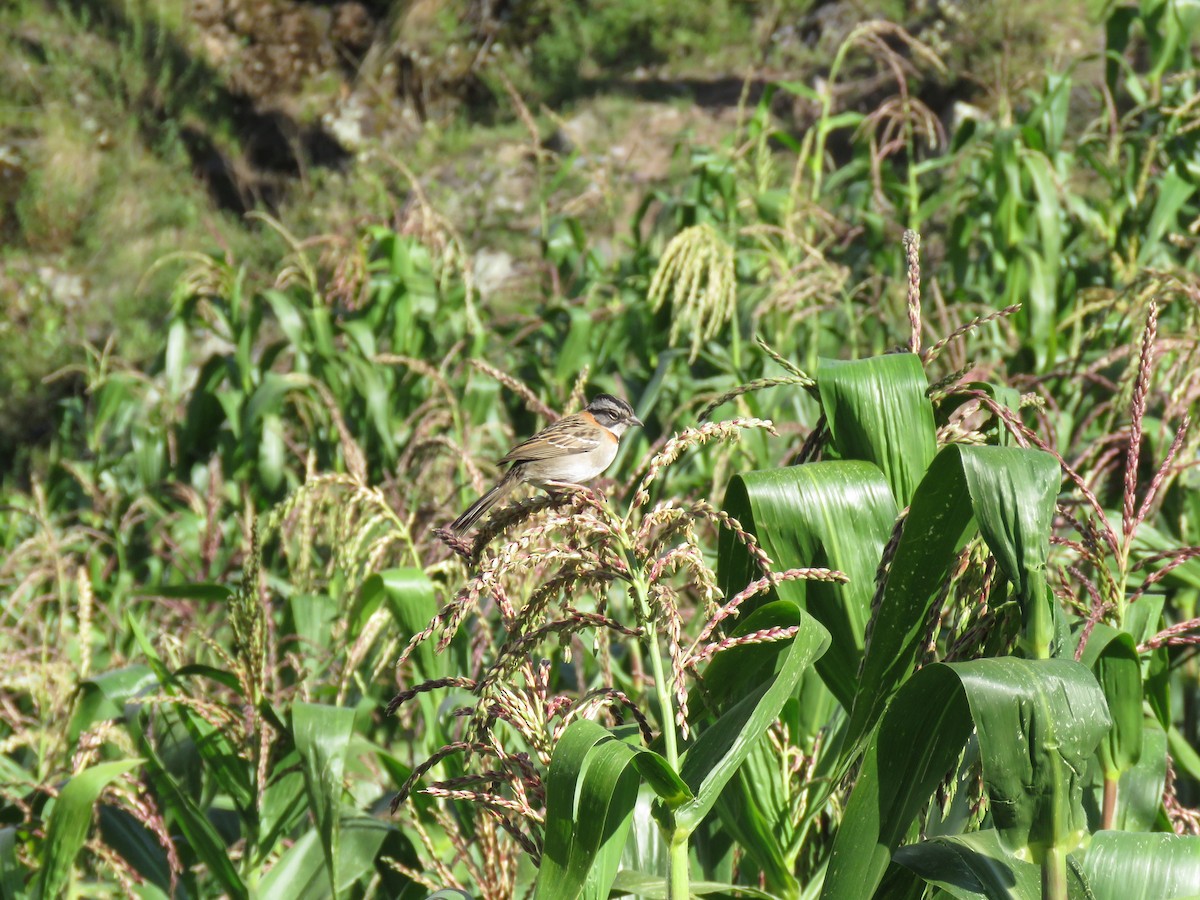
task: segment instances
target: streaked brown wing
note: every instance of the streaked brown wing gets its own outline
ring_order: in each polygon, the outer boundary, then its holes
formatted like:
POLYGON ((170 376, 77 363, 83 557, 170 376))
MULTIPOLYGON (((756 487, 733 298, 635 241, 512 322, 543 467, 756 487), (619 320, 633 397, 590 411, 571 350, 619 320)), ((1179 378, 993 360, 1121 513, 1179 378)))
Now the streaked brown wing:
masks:
POLYGON ((559 420, 511 449, 499 462, 504 463, 540 460, 588 452, 600 446, 603 436, 598 436, 598 427, 584 421, 576 414, 559 420))

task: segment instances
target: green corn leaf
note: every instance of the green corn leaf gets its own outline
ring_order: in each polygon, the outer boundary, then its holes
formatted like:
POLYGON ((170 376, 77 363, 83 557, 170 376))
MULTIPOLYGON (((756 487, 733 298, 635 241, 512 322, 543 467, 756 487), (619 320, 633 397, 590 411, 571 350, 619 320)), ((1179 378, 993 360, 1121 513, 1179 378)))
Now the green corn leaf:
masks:
POLYGON ((153 671, 145 665, 131 665, 97 675, 81 683, 75 707, 68 728, 68 741, 74 746, 80 735, 98 722, 123 719, 125 703, 147 691, 154 689, 158 683, 153 671))
POLYGON ((639 791, 619 863, 620 870, 647 873, 665 877, 669 870, 669 848, 659 825, 654 816, 654 804, 657 798, 653 791, 644 786, 639 791))
POLYGON ((286 451, 284 439, 284 427, 282 418, 274 413, 268 413, 262 417, 262 428, 258 444, 258 473, 264 488, 273 495, 283 487, 286 475, 286 451))
POLYGON ((921 670, 899 691, 868 748, 842 822, 835 837, 821 895, 822 900, 858 900, 872 896, 888 865, 891 855, 907 835, 911 823, 939 782, 955 763, 971 729, 970 709, 956 676, 947 666, 935 665, 921 670))
POLYGON ((910 679, 898 693, 870 743, 833 847, 822 895, 827 900, 870 897, 884 875, 890 859, 939 782, 955 764, 973 725, 977 729, 985 784, 998 834, 1007 854, 1019 850, 1037 862, 1049 847, 1070 853, 1086 831, 1082 779, 1086 763, 1110 723, 1103 695, 1088 668, 1073 661, 1005 658, 926 666, 910 679))
POLYGON ((957 448, 951 445, 938 455, 915 494, 885 583, 883 599, 872 627, 872 639, 865 655, 861 678, 852 711, 847 741, 852 756, 857 745, 878 720, 889 699, 913 671, 934 600, 956 554, 966 542, 972 522, 972 513, 957 448))
POLYGON ((1181 173, 1178 167, 1171 167, 1162 177, 1156 180, 1158 188, 1157 197, 1149 223, 1138 256, 1139 265, 1147 266, 1157 263, 1163 256, 1163 249, 1161 243, 1168 232, 1179 230, 1178 219, 1180 211, 1196 192, 1196 184, 1181 173))
POLYGON ((765 741, 759 741, 741 768, 722 792, 716 807, 722 825, 763 874, 766 888, 776 895, 794 897, 799 896, 800 886, 793 873, 794 861, 785 849, 792 835, 793 808, 782 781, 778 756, 765 741))
POLYGON ((280 328, 294 350, 307 350, 309 346, 304 316, 301 305, 291 296, 279 290, 269 289, 262 292, 261 297, 270 307, 280 328))
MULTIPOLYGON (((721 793, 715 807, 724 828, 753 859, 766 876, 768 888, 785 896, 793 895, 798 888, 783 846, 792 830, 792 807, 783 793, 777 760, 761 740, 755 745, 742 768, 721 793)), ((781 656, 791 648, 786 641, 732 647, 716 655, 702 674, 701 683, 688 697, 695 729, 702 730, 715 713, 734 704, 772 677, 781 656)), ((760 607, 741 620, 730 636, 737 637, 771 628, 785 628, 800 625, 803 613, 793 602, 779 599, 760 607)), ((812 680, 826 699, 829 695, 819 679, 812 680)), ((804 736, 816 731, 800 727, 794 732, 804 736)), ((823 725, 829 712, 814 716, 823 725)), ((803 677, 811 676, 812 670, 807 670, 803 677)))
MULTIPOLYGON (((900 848, 895 855, 896 862, 917 874, 926 882, 939 888, 958 900, 993 900, 1000 897, 1009 900, 1042 900, 1041 868, 1033 863, 1013 856, 1004 849, 998 833, 993 828, 979 832, 952 836, 944 836, 900 848)), ((1068 897, 1072 900, 1090 900, 1089 885, 1077 864, 1068 866, 1068 897)))
POLYGON ((1104 693, 1114 725, 1101 742, 1098 750, 1104 774, 1108 778, 1115 779, 1136 764, 1141 755, 1144 727, 1141 661, 1132 636, 1102 623, 1096 623, 1079 661, 1091 668, 1104 693))
MULTIPOLYGON (((701 683, 689 693, 689 710, 698 727, 702 727, 705 717, 715 715, 763 684, 772 676, 778 659, 789 647, 788 642, 775 641, 766 643, 734 646, 717 654, 702 672, 701 683)), ((737 627, 729 633, 732 638, 772 628, 786 628, 799 625, 801 621, 799 607, 789 600, 776 600, 757 608, 747 616, 743 616, 737 627)))
POLYGON ((932 405, 926 393, 929 385, 919 358, 913 354, 899 353, 852 361, 820 360, 816 374, 817 386, 834 447, 841 457, 874 463, 883 472, 899 506, 907 505, 936 452, 935 426, 932 405))
POLYGON ((41 867, 34 885, 33 896, 39 900, 50 900, 66 895, 72 869, 76 856, 84 844, 92 821, 94 805, 105 787, 121 775, 143 765, 143 759, 128 759, 97 764, 73 776, 61 790, 52 808, 47 826, 41 867))
POLYGON ((243 435, 255 434, 257 424, 267 415, 280 413, 283 407, 283 400, 289 392, 306 387, 307 377, 297 373, 282 374, 268 371, 263 377, 261 382, 246 402, 242 413, 241 426, 243 435))
POLYGON ((1053 604, 1046 582, 1050 532, 1061 475, 1058 462, 1053 456, 1042 451, 1003 447, 962 447, 959 456, 973 511, 981 533, 1003 574, 1012 585, 1023 613, 1027 647, 1033 657, 1044 658, 1049 655, 1054 637, 1053 604))
MULTIPOLYGON (((632 870, 623 870, 616 877, 613 888, 623 894, 632 894, 645 900, 666 900, 668 893, 666 881, 661 875, 655 875, 632 870)), ((744 897, 753 900, 777 900, 777 895, 751 887, 706 881, 690 881, 689 886, 689 895, 702 897, 715 894, 721 898, 732 897, 744 897)))
MULTIPOLYGON (((251 783, 250 767, 226 734, 182 703, 173 707, 173 714, 186 730, 205 764, 205 772, 215 778, 222 789, 249 818, 257 814, 255 793, 251 783)), ((167 668, 134 616, 127 613, 125 623, 134 636, 165 693, 174 694, 178 689, 176 678, 167 668)), ((134 737, 139 743, 139 752, 148 759, 148 767, 152 773, 161 763, 145 735, 135 728, 134 737)), ((197 824, 195 834, 202 841, 206 852, 212 852, 215 846, 208 838, 206 832, 216 833, 197 824)), ((184 807, 190 806, 191 802, 168 775, 172 783, 167 789, 187 801, 184 807)))
POLYGON ((1167 735, 1155 718, 1149 717, 1144 720, 1140 756, 1137 762, 1122 773, 1119 781, 1117 813, 1114 828, 1126 831, 1145 832, 1157 830, 1157 824, 1163 814, 1163 795, 1167 772, 1167 735))
MULTIPOLYGON (((882 473, 876 466, 861 461, 835 461, 746 473, 732 478, 723 508, 753 534, 774 563, 775 571, 820 565, 846 573, 848 584, 795 580, 778 584, 776 595, 808 611, 831 633, 830 649, 815 663, 818 672, 840 702, 849 709, 853 698, 879 558, 890 535, 898 509, 882 473)), ((758 574, 743 545, 729 531, 722 531, 718 560, 722 590, 730 597, 758 574)))
POLYGON ((163 357, 163 371, 166 381, 168 397, 175 401, 181 397, 185 378, 185 368, 187 364, 187 350, 189 335, 188 325, 183 319, 173 318, 168 325, 166 346, 163 357))
POLYGON ((259 812, 260 822, 260 836, 257 849, 261 858, 277 852, 279 840, 290 833, 295 833, 306 821, 309 808, 305 777, 299 754, 293 750, 280 758, 274 773, 264 791, 259 812))
POLYGON ((615 875, 637 798, 639 777, 631 762, 638 751, 618 739, 612 732, 589 720, 576 720, 568 726, 554 749, 547 779, 547 808, 542 864, 536 884, 535 900, 571 900, 583 896, 597 900, 607 896, 615 875))
POLYGON ((984 536, 1007 577, 1033 599, 1030 604, 1040 612, 1048 612, 1044 571, 1052 509, 1057 481, 1049 475, 1053 458, 1036 450, 949 445, 937 455, 914 496, 886 581, 854 703, 844 759, 851 761, 890 699, 914 670, 935 599, 952 563, 974 529, 976 516, 986 525, 984 536))
POLYGON ((26 869, 20 862, 17 855, 17 830, 12 826, 0 828, 0 896, 7 900, 23 900, 27 895, 25 884, 26 869))
MULTIPOLYGON (((351 620, 357 624, 356 631, 360 630, 370 616, 382 603, 386 603, 403 641, 423 630, 438 612, 433 584, 419 568, 393 568, 371 575, 363 584, 351 610, 351 620)), ((447 660, 436 653, 433 641, 426 641, 417 647, 412 655, 418 677, 424 679, 444 677, 447 671, 447 660)))
POLYGON ((1032 854, 1033 862, 1040 862, 1043 852, 1052 848, 1072 852, 1086 833, 1086 818, 1082 806, 1083 778, 1089 758, 1112 723, 1102 692, 1088 668, 1071 660, 1031 660, 1004 657, 953 664, 968 699, 979 738, 986 790, 991 801, 992 817, 1007 847, 1032 854))
MULTIPOLYGON (((339 858, 335 867, 339 874, 335 892, 331 894, 330 870, 321 847, 322 841, 318 829, 307 830, 275 863, 259 883, 258 893, 260 897, 285 897, 291 900, 318 900, 348 894, 356 883, 375 871, 375 860, 387 840, 400 837, 395 827, 386 822, 363 816, 350 816, 343 819, 340 827, 339 858)), ((425 890, 412 890, 401 895, 414 899, 425 896, 425 890)))
POLYGON ((674 810, 674 823, 681 832, 689 834, 696 829, 768 727, 777 720, 784 705, 793 695, 802 675, 825 650, 830 640, 828 631, 804 611, 797 609, 799 616, 799 631, 789 642, 778 669, 759 686, 723 713, 716 722, 704 729, 684 757, 680 774, 696 796, 674 810))
POLYGON ((293 707, 292 717, 295 742, 302 761, 306 791, 326 862, 329 883, 336 898, 340 887, 338 867, 340 861, 339 846, 344 773, 346 754, 353 731, 355 713, 353 709, 325 706, 300 702, 293 707))
POLYGON ((146 757, 147 774, 165 812, 169 812, 191 850, 210 871, 225 892, 237 900, 248 897, 248 892, 231 860, 227 846, 210 821, 191 799, 187 792, 166 768, 149 739, 147 731, 136 721, 130 731, 140 752, 146 757))
POLYGON ((1169 834, 1141 834, 1103 830, 1094 835, 1086 852, 1081 855, 1080 862, 1090 882, 1095 900, 1158 900, 1162 898, 1184 898, 1200 896, 1200 837, 1169 834))
MULTIPOLYGON (((1036 197, 1034 208, 1037 230, 1035 244, 1024 244, 1021 249, 1032 272, 1030 291, 1022 308, 1028 317, 1031 341, 1040 369, 1055 358, 1057 333, 1056 325, 1059 273, 1062 239, 1062 205, 1052 163, 1042 152, 1026 151, 1021 154, 1021 161, 1033 184, 1036 197)), ((1055 130, 1061 127, 1062 109, 1050 117, 1056 124, 1055 130)), ((1053 95, 1060 98, 1067 95, 1061 91, 1055 91, 1053 95)), ((1052 147, 1059 147, 1056 140, 1052 147)))
POLYGON ((103 803, 98 810, 98 821, 100 837, 105 845, 121 857, 151 884, 158 887, 162 897, 168 897, 171 889, 171 870, 167 855, 159 839, 128 810, 103 803))

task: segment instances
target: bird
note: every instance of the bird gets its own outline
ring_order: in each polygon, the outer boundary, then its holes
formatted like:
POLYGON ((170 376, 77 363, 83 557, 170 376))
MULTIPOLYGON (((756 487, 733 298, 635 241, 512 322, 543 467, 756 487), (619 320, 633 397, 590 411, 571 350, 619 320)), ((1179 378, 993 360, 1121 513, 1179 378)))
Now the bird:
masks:
POLYGON ((567 484, 576 485, 585 483, 601 474, 614 461, 621 436, 631 426, 644 426, 627 401, 605 393, 596 396, 582 411, 562 417, 514 447, 498 463, 511 465, 504 477, 450 524, 451 530, 458 533, 466 532, 494 505, 521 483, 528 483, 544 488, 567 484))

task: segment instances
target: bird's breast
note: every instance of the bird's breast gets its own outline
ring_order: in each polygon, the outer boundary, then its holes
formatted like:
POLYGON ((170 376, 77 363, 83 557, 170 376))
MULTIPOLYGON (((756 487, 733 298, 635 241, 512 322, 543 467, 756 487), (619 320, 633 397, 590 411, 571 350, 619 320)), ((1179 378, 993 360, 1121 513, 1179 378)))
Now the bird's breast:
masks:
POLYGON ((526 462, 526 480, 536 483, 546 481, 554 481, 581 484, 589 481, 601 474, 612 462, 616 455, 617 445, 606 441, 603 445, 584 453, 566 455, 558 458, 526 462))

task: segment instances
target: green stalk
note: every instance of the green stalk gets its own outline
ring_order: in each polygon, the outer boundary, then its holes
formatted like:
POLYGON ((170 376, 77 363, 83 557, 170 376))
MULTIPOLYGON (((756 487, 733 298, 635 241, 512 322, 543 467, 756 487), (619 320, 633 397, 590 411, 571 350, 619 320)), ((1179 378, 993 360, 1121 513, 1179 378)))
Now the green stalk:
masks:
MULTIPOLYGON (((675 731, 673 706, 670 687, 665 674, 660 650, 655 629, 650 640, 650 655, 659 705, 661 712, 666 761, 674 771, 679 772, 677 740, 675 731)), ((676 829, 669 836, 669 867, 668 900, 686 900, 689 896, 689 870, 688 834, 676 829)))
POLYGON ((674 713, 670 687, 665 674, 660 650, 656 634, 650 638, 650 658, 655 684, 655 689, 661 712, 666 761, 678 772, 678 757, 677 742, 674 725, 674 713))
POLYGON ((671 839, 669 854, 668 900, 688 900, 690 887, 688 870, 689 860, 687 835, 677 832, 671 839))
POLYGON ((1101 829, 1108 830, 1113 828, 1116 819, 1119 773, 1110 773, 1106 772, 1104 778, 1102 818, 1101 829))
MULTIPOLYGON (((648 595, 648 587, 632 553, 627 548, 626 555, 632 575, 632 583, 640 618, 648 627, 648 649, 654 681, 654 686, 659 706, 666 761, 674 771, 679 772, 679 758, 672 697, 672 686, 667 677, 657 636, 658 632, 652 621, 648 595)), ((686 900, 689 896, 689 855, 688 834, 676 829, 666 836, 669 844, 668 900, 686 900)))
POLYGON ((1042 864, 1042 900, 1067 900, 1066 855, 1060 848, 1052 847, 1046 851, 1042 864))

